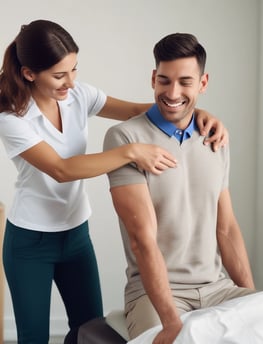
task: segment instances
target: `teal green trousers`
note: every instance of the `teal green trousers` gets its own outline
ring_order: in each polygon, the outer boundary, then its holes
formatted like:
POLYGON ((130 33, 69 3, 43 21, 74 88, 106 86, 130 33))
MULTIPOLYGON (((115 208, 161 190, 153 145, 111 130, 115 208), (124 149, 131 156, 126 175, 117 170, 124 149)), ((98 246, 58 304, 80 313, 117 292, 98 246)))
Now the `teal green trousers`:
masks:
POLYGON ((18 344, 48 344, 49 336, 50 308, 52 281, 54 281, 62 298, 67 315, 70 329, 75 329, 90 319, 103 316, 101 292, 97 264, 93 246, 89 234, 88 222, 68 231, 49 233, 29 230, 17 227, 7 221, 3 249, 3 259, 5 272, 11 295, 16 323, 18 344))

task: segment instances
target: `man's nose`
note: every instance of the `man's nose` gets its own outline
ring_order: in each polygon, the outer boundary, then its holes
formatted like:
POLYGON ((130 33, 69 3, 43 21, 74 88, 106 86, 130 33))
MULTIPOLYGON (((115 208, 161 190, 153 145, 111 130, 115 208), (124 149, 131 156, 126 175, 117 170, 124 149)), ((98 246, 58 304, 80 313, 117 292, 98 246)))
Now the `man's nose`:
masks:
POLYGON ((181 93, 180 85, 179 85, 176 83, 172 83, 172 85, 171 83, 167 89, 167 97, 169 97, 171 99, 178 99, 176 98, 180 97, 181 93))

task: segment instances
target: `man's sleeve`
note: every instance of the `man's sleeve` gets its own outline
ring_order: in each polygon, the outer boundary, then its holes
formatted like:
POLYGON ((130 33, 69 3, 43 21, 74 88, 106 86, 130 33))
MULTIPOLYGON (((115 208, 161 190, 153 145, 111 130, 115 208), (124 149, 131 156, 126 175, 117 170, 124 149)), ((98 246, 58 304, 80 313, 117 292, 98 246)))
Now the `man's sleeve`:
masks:
MULTIPOLYGON (((144 172, 138 169, 135 163, 130 163, 112 172, 108 173, 109 183, 110 181, 110 187, 121 186, 119 185, 138 184, 145 184, 146 180, 144 172)), ((122 145, 131 143, 132 141, 128 132, 127 134, 120 124, 110 128, 106 133, 104 140, 103 150, 105 151, 111 149, 118 147, 122 145)))

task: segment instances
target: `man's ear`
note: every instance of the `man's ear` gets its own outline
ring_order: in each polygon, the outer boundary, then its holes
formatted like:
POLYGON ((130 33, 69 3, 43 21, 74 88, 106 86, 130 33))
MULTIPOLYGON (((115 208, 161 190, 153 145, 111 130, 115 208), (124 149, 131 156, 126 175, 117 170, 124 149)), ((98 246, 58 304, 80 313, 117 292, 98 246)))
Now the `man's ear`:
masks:
POLYGON ((33 82, 35 79, 35 73, 31 72, 33 71, 27 67, 23 66, 22 65, 21 72, 22 76, 27 80, 31 82, 33 82))
POLYGON ((152 79, 151 84, 152 82, 152 87, 154 90, 155 86, 155 80, 157 71, 155 68, 152 72, 152 79))
POLYGON ((204 93, 206 90, 208 85, 208 81, 209 77, 208 73, 204 73, 201 77, 200 84, 200 88, 199 93, 204 93))

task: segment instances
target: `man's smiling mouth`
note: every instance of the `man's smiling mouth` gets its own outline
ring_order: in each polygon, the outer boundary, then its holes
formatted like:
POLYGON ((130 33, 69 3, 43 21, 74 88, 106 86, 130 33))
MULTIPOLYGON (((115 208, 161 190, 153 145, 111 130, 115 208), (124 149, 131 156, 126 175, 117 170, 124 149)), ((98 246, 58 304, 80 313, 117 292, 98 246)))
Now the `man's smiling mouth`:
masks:
POLYGON ((166 99, 161 99, 163 103, 167 106, 172 108, 176 108, 180 106, 185 104, 186 102, 187 101, 183 101, 175 103, 170 103, 165 100, 166 99))

